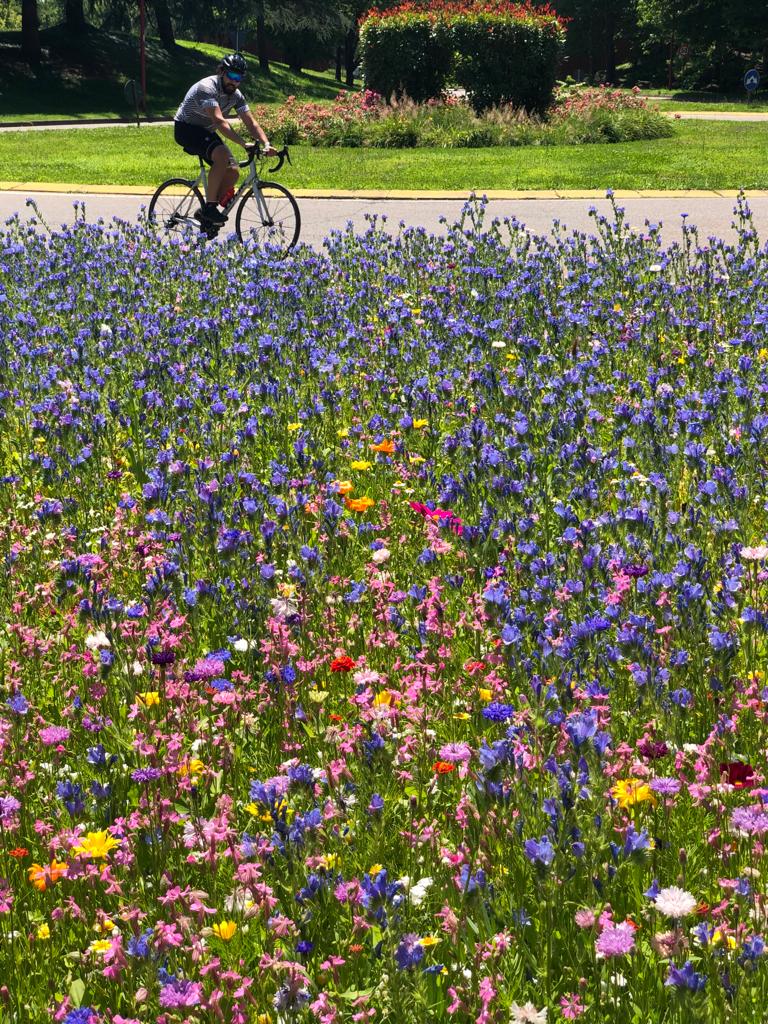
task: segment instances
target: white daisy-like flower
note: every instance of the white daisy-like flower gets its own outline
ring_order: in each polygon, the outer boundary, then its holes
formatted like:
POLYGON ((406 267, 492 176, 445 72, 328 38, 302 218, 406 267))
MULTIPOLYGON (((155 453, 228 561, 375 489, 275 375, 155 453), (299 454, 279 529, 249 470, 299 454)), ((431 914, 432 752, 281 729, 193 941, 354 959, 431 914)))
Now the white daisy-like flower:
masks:
POLYGON ((513 1002, 510 1008, 510 1020, 511 1024, 546 1024, 547 1018, 547 1011, 546 1007, 539 1011, 530 1001, 521 1006, 513 1002))
POLYGON ((110 641, 103 631, 97 631, 96 633, 88 635, 85 639, 85 644, 88 649, 93 650, 112 647, 110 641))
POLYGON ((676 886, 671 886, 660 890, 655 899, 656 909, 665 916, 671 918, 682 918, 696 910, 697 902, 692 894, 676 886))

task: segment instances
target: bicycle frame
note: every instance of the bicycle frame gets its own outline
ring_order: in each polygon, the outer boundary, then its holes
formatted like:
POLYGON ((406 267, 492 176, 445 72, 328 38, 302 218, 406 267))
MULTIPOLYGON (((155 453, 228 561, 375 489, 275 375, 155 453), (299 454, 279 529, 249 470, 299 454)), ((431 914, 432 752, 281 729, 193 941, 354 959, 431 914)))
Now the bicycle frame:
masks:
MULTIPOLYGON (((223 209, 224 213, 228 214, 240 198, 244 191, 248 188, 252 189, 260 213, 263 217, 267 213, 260 187, 261 180, 257 171, 255 158, 244 161, 238 162, 238 168, 247 168, 247 173, 238 185, 231 198, 223 209)), ((207 169, 203 158, 199 157, 200 170, 197 177, 193 183, 194 187, 199 187, 205 197, 207 194, 207 186, 208 180, 207 169)))

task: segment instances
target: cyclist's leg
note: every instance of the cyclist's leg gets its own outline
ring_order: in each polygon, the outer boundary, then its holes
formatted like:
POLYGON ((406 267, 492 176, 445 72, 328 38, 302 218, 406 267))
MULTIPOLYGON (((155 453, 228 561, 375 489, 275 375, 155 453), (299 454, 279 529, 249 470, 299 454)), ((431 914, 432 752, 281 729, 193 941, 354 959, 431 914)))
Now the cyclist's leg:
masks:
POLYGON ((212 143, 207 155, 211 168, 208 178, 207 195, 207 201, 214 204, 232 188, 238 180, 239 172, 236 159, 226 145, 216 136, 216 144, 212 143))

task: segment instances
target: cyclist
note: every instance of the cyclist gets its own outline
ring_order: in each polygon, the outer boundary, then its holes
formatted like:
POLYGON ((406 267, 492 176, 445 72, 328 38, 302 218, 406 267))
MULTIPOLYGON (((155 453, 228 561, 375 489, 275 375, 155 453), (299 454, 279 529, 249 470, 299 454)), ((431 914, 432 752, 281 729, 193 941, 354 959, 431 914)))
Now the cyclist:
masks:
POLYGON ((174 117, 174 139, 186 152, 201 157, 210 165, 205 208, 194 216, 216 226, 226 223, 226 215, 217 209, 217 201, 226 206, 226 197, 236 183, 239 172, 237 163, 231 151, 216 132, 249 151, 248 146, 229 124, 226 116, 233 107, 252 138, 263 145, 266 155, 276 154, 265 133, 250 112, 239 85, 247 73, 246 61, 241 53, 232 53, 222 59, 215 74, 197 82, 187 92, 174 117))

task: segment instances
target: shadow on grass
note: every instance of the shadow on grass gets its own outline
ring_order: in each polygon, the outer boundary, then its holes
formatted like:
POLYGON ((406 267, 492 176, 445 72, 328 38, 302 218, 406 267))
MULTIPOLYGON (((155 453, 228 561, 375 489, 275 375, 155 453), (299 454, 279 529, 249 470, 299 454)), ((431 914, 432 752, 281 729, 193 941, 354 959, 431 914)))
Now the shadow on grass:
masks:
MULTIPOLYGON (((59 26, 40 31, 43 60, 34 68, 21 59, 20 33, 0 33, 0 108, 3 120, 43 120, 47 117, 89 118, 98 117, 130 118, 134 112, 124 90, 129 79, 140 80, 138 39, 131 35, 88 28, 75 34, 59 26)), ((147 114, 154 117, 172 116, 190 84, 214 71, 218 59, 225 50, 211 45, 182 42, 170 53, 163 49, 155 38, 146 41, 147 114)), ((280 102, 289 94, 317 100, 332 100, 341 88, 331 75, 313 72, 291 72, 284 65, 274 64, 269 75, 260 71, 256 59, 251 57, 246 92, 249 101, 256 103, 280 102)))

